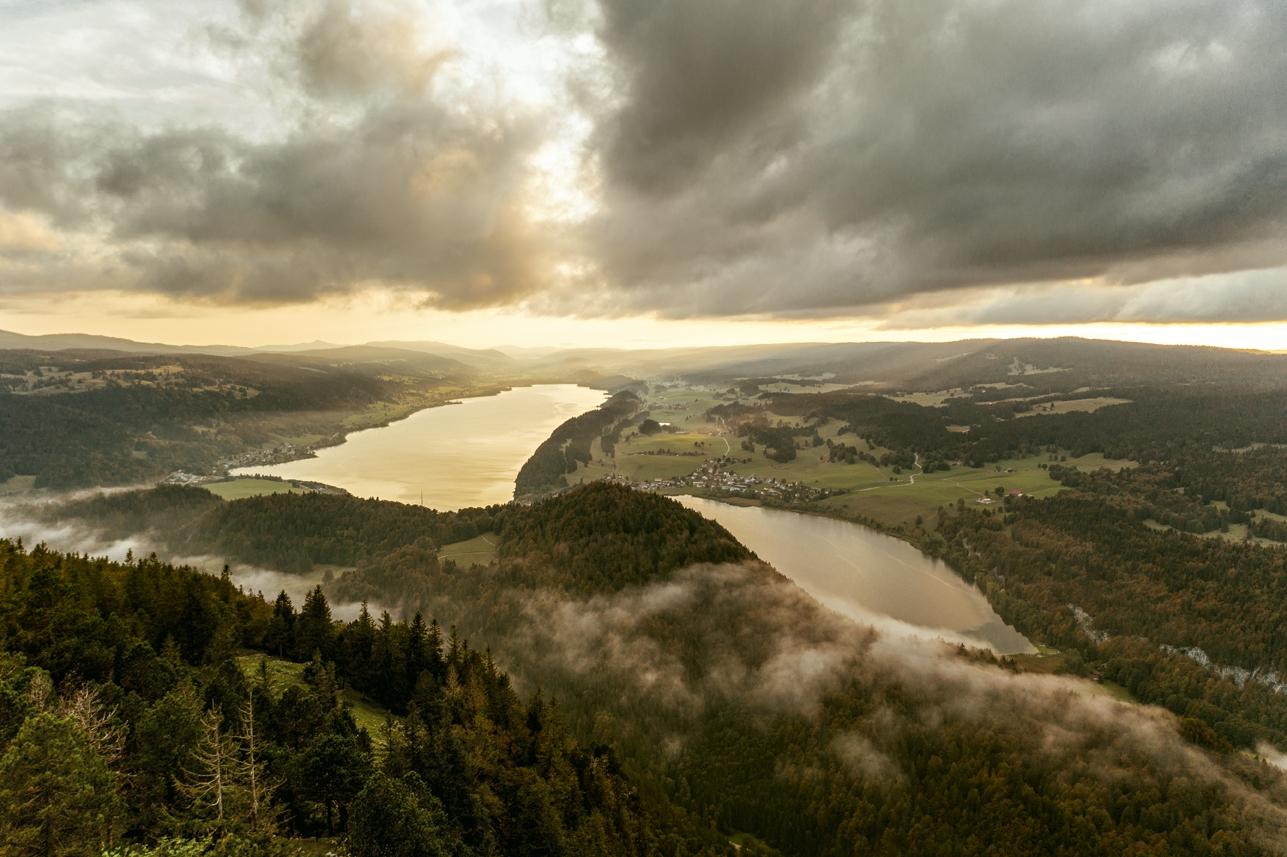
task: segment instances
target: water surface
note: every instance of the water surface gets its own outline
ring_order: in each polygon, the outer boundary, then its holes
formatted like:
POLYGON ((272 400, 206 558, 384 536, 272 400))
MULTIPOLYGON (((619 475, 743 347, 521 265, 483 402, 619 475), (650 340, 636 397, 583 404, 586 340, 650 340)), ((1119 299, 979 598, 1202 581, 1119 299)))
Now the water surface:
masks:
POLYGON ((1003 655, 1035 651, 1029 642, 1018 632, 1004 623, 977 588, 967 583, 942 562, 927 557, 910 544, 855 523, 768 508, 736 506, 712 500, 685 496, 676 498, 687 507, 719 522, 745 545, 827 607, 863 623, 924 629, 984 642, 1003 655), (885 616, 895 623, 883 622, 885 616))
POLYGON ((463 399, 461 403, 425 409, 390 425, 352 433, 342 445, 318 450, 316 457, 282 464, 237 468, 235 475, 262 474, 321 482, 343 488, 355 495, 424 505, 444 511, 511 501, 516 474, 529 456, 561 423, 603 403, 606 393, 574 385, 541 385, 510 390, 494 396, 463 399))

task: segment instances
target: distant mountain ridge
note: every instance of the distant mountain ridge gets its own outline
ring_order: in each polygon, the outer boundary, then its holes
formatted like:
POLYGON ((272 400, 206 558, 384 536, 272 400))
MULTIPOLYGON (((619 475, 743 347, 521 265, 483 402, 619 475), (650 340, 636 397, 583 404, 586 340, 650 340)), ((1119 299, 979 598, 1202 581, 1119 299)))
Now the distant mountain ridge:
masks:
POLYGON ((226 357, 255 357, 274 354, 306 356, 330 360, 343 359, 347 356, 354 359, 391 358, 402 352, 404 357, 429 355, 443 359, 445 367, 491 370, 509 368, 516 362, 499 350, 474 349, 437 342, 372 342, 359 345, 344 345, 318 340, 306 343, 270 345, 251 347, 213 344, 207 345, 183 345, 143 342, 117 337, 71 333, 63 334, 29 335, 0 330, 0 350, 67 351, 117 351, 135 354, 203 354, 226 357))
POLYGON ((573 348, 473 348, 432 341, 386 340, 343 346, 322 341, 255 347, 216 345, 193 346, 138 342, 122 338, 83 334, 24 335, 0 330, 0 349, 117 351, 141 354, 195 354, 262 359, 270 356, 312 358, 329 361, 434 363, 444 371, 470 370, 537 381, 594 383, 599 379, 616 376, 638 379, 676 377, 716 385, 744 379, 799 376, 846 384, 869 384, 886 388, 933 390, 978 384, 1021 382, 1030 387, 1066 387, 1083 383, 1217 382, 1227 373, 1255 378, 1256 383, 1278 385, 1287 374, 1287 355, 1273 352, 1185 345, 1167 345, 1075 338, 972 339, 947 342, 900 342, 802 343, 649 349, 573 348))
POLYGON ((102 350, 160 354, 188 354, 201 353, 219 356, 240 356, 254 353, 254 349, 236 346, 212 345, 195 346, 140 342, 118 337, 74 333, 35 335, 29 335, 0 330, 0 349, 21 349, 59 351, 66 350, 102 350))

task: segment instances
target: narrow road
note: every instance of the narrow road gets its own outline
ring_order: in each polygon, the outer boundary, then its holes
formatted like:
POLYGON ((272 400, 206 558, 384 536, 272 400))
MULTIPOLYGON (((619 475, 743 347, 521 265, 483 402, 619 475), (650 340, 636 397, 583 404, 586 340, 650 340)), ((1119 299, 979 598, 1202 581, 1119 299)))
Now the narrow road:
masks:
POLYGON ((731 446, 725 435, 727 431, 727 426, 725 420, 721 417, 717 416, 715 417, 719 424, 720 428, 720 434, 716 435, 725 443, 726 449, 724 454, 725 458, 731 454, 731 446))
MULTIPOLYGON (((908 482, 901 482, 884 485, 876 485, 861 489, 857 489, 857 492, 864 492, 879 489, 877 488, 912 486, 916 484, 915 480, 916 474, 909 474, 908 482)), ((918 470, 923 474, 923 468, 920 462, 920 458, 919 453, 914 453, 914 461, 918 470)))

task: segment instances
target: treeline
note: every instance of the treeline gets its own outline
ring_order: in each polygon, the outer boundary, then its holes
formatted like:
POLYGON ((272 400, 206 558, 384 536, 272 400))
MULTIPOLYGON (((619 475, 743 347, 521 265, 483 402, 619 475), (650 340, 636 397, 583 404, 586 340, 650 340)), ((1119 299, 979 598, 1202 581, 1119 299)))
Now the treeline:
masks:
POLYGON ((642 403, 639 397, 630 391, 622 391, 615 394, 597 408, 564 422, 537 448, 521 468, 516 478, 515 496, 520 498, 558 490, 567 487, 565 474, 576 471, 578 464, 591 461, 591 444, 597 439, 606 435, 612 444, 618 436, 622 427, 636 415, 642 403))
POLYGON ((283 596, 273 608, 221 579, 147 559, 124 565, 0 542, 0 839, 8 855, 92 855, 165 841, 158 853, 216 853, 246 857, 292 853, 292 836, 342 835, 354 857, 521 854, 723 854, 730 848, 666 805, 646 804, 605 748, 585 748, 568 737, 556 709, 538 696, 524 703, 489 657, 421 622, 395 623, 387 616, 336 623, 320 590, 312 593, 299 613, 283 596), (364 691, 394 711, 378 739, 386 745, 380 754, 341 700, 343 685, 364 691), (236 659, 242 652, 271 648, 296 661, 312 655, 299 683, 278 680, 264 660, 248 677, 236 659))
MULTIPOLYGON (((990 404, 965 398, 948 400, 943 407, 926 407, 877 395, 847 393, 775 394, 767 401, 769 409, 780 415, 834 419, 843 423, 842 433, 852 433, 888 449, 976 467, 1006 458, 1057 450, 1078 456, 1098 451, 1112 458, 1168 462, 1180 456, 1263 443, 1287 445, 1287 390, 1133 387, 1099 391, 1130 400, 1129 404, 1106 407, 1096 411, 1016 417, 1025 403, 990 404), (972 426, 968 433, 949 431, 953 425, 972 426)), ((721 406, 731 414, 737 412, 735 406, 721 406)), ((1059 398, 1077 398, 1072 394, 1062 394, 1059 398)))

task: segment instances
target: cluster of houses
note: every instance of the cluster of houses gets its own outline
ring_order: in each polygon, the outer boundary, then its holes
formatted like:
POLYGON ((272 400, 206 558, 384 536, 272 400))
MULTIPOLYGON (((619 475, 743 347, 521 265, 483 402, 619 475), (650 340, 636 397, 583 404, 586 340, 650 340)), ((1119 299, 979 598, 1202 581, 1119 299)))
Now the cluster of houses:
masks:
POLYGON ((241 467, 258 466, 281 463, 307 457, 311 457, 312 453, 306 448, 301 448, 288 442, 283 442, 274 446, 243 452, 219 462, 221 469, 228 470, 241 467))
POLYGON ((656 479, 639 482, 615 473, 606 477, 607 481, 623 484, 640 490, 669 493, 674 491, 695 490, 710 493, 774 499, 785 501, 798 502, 817 500, 835 493, 827 489, 821 489, 794 482, 752 475, 738 474, 723 468, 732 460, 723 457, 707 461, 687 476, 662 479, 656 479))
POLYGON ((202 484, 211 480, 213 477, 194 474, 183 471, 176 471, 171 473, 163 480, 162 484, 190 486, 202 484))

